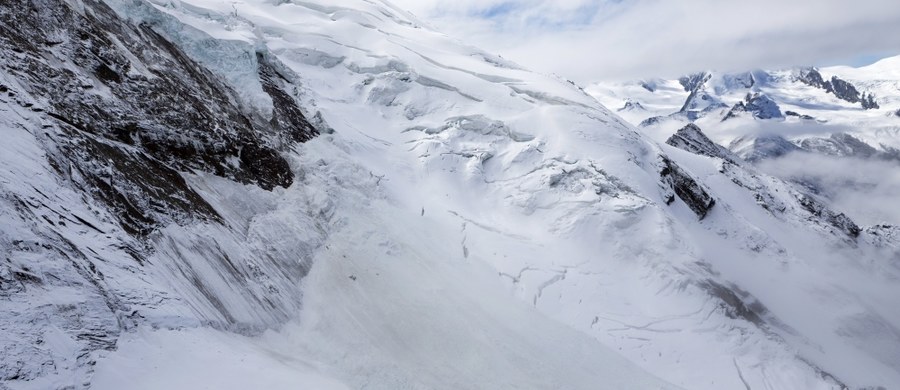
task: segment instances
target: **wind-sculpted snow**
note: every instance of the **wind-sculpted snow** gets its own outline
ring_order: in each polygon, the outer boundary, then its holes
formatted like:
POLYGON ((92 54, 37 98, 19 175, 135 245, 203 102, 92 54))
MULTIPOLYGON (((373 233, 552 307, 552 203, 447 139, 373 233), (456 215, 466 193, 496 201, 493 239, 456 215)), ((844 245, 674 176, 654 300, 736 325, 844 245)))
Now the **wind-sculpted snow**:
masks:
MULTIPOLYGON (((2 144, 2 248, 8 260, 0 269, 4 314, 0 374, 9 388, 129 387, 130 382, 189 387, 196 385, 398 389, 522 388, 609 389, 832 388, 900 384, 893 359, 900 346, 873 342, 896 329, 896 261, 869 261, 874 255, 896 254, 897 234, 890 228, 862 228, 850 235, 853 222, 813 202, 802 203, 794 187, 736 162, 656 143, 570 82, 537 74, 430 30, 410 15, 380 1, 85 0, 54 4, 66 18, 82 18, 120 62, 76 62, 59 45, 78 45, 77 23, 57 25, 65 43, 45 44, 4 58, 1 125, 11 142, 2 144), (118 136, 119 117, 90 123, 81 105, 62 118, 51 117, 40 88, 16 66, 26 56, 40 69, 69 69, 95 87, 69 96, 89 101, 92 110, 134 116, 137 128, 122 127, 126 134, 152 134, 166 143, 118 136), (117 95, 115 88, 129 83, 173 90, 117 95), (97 150, 107 154, 66 152, 82 139, 97 150), (210 358, 218 363, 200 366, 193 360, 210 358)), ((768 80, 751 75, 732 84, 758 86, 768 80)), ((660 84, 653 89, 664 94, 682 88, 660 84)))

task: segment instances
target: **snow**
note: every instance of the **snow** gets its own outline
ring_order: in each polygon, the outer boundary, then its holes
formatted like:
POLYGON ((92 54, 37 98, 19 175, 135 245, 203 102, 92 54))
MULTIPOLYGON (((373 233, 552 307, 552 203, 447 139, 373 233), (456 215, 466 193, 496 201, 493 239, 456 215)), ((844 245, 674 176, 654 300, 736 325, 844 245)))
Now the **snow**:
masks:
MULTIPOLYGON (((424 354, 419 348, 444 351, 449 346, 432 344, 448 337, 462 349, 473 340, 447 331, 473 321, 484 322, 467 314, 494 311, 490 297, 502 296, 485 281, 472 288, 462 282, 475 279, 472 274, 459 275, 445 268, 445 262, 469 262, 491 266, 496 280, 537 310, 614 348, 645 369, 688 388, 740 387, 744 379, 754 384, 774 381, 788 387, 828 387, 813 369, 795 360, 793 351, 752 326, 728 319, 717 304, 693 279, 706 273, 695 265, 700 258, 710 262, 730 246, 696 224, 694 214, 679 202, 670 212, 662 207, 654 166, 623 161, 651 161, 659 149, 575 87, 542 76, 485 62, 440 34, 388 22, 376 5, 304 3, 273 5, 263 4, 236 5, 237 13, 262 34, 268 48, 299 76, 326 120, 337 132, 333 141, 365 169, 355 184, 378 182, 389 205, 365 207, 376 211, 355 210, 324 245, 340 255, 318 257, 305 284, 305 316, 300 321, 302 339, 324 340, 319 352, 362 350, 351 362, 340 363, 344 373, 402 387, 421 382, 431 387, 451 376, 463 388, 487 377, 474 368, 510 357, 493 351, 490 345, 514 345, 525 349, 531 337, 504 338, 506 321, 483 323, 484 334, 499 344, 481 344, 482 364, 461 364, 474 353, 450 348, 450 355, 424 354), (347 340, 345 335, 362 333, 358 325, 384 322, 392 326, 366 327, 367 338, 347 340), (440 368, 452 362, 465 374, 447 372, 440 368), (319 272, 329 274, 327 283, 316 284, 319 272), (440 233, 417 237, 435 225, 440 233), (478 306, 470 303, 470 293, 482 297, 478 306), (377 226, 378 230, 355 232, 360 226, 377 226), (654 237, 652 243, 634 237, 654 237), (444 303, 445 296, 461 298, 444 303), (446 316, 452 309, 460 318, 446 316)), ((744 253, 757 245, 776 247, 767 255, 783 257, 768 217, 759 216, 753 225, 720 217, 728 234, 760 241, 724 258, 760 261, 744 253)), ((504 378, 528 379, 514 366, 492 371, 493 385, 505 388, 504 378)), ((701 177, 715 174, 712 162, 690 169, 701 177)), ((752 215, 753 204, 735 206, 734 215, 752 215)), ((181 20, 203 30, 205 26, 174 12, 181 20)), ((542 355, 569 347, 539 347, 542 355)), ((729 278, 743 284, 745 278, 735 271, 729 278)), ((575 387, 582 375, 565 375, 575 387)), ((322 157, 327 167, 344 162, 322 157)), ((346 181, 349 173, 334 173, 346 181)), ((213 3, 193 2, 208 8, 213 3)), ((542 339, 556 332, 544 331, 542 339)))
MULTIPOLYGON (((721 122, 724 112, 715 112, 693 121, 702 128, 716 141, 725 145, 742 136, 770 133, 785 134, 790 140, 813 136, 827 136, 839 132, 847 132, 875 146, 883 144, 895 147, 900 146, 900 123, 893 114, 900 106, 900 96, 896 93, 900 85, 900 77, 895 66, 900 60, 900 56, 884 59, 866 67, 856 68, 841 66, 827 67, 819 70, 826 80, 834 76, 850 82, 862 93, 874 93, 881 109, 864 110, 857 104, 846 102, 823 90, 796 81, 797 69, 749 72, 756 83, 749 87, 744 82, 736 82, 747 78, 747 73, 730 74, 714 73, 706 87, 716 99, 720 99, 730 106, 743 100, 748 93, 761 93, 775 101, 783 112, 791 111, 816 118, 810 122, 797 118, 760 122, 747 117, 730 124, 721 122)), ((590 86, 587 90, 607 107, 621 107, 628 98, 649 108, 646 112, 619 113, 631 123, 635 125, 650 117, 667 116, 678 111, 689 95, 676 80, 660 80, 655 83, 660 86, 654 93, 641 87, 639 82, 601 82, 590 86)), ((660 142, 688 122, 683 118, 675 117, 658 126, 651 126, 643 130, 660 142)))
MULTIPOLYGON (((234 86, 248 107, 265 112, 272 110, 256 74, 255 51, 267 52, 283 64, 309 114, 318 113, 334 131, 285 152, 297 179, 291 187, 268 192, 195 171, 183 175, 225 221, 165 227, 149 240, 155 254, 141 271, 116 269, 115 251, 101 267, 111 282, 161 298, 139 312, 145 318, 118 339, 116 351, 104 351, 90 379, 95 388, 335 388, 410 389, 509 388, 609 389, 838 388, 832 376, 854 387, 900 385, 897 298, 897 262, 876 257, 882 251, 864 237, 857 242, 798 207, 790 185, 755 170, 661 145, 671 133, 628 125, 640 110, 615 115, 574 84, 530 72, 433 31, 382 1, 152 0, 152 6, 129 0, 107 0, 136 23, 147 22, 234 86), (680 199, 666 205, 672 190, 660 178, 662 156, 669 157, 713 196, 717 202, 703 221, 680 199), (781 212, 761 208, 760 198, 785 207, 781 212)), ((615 97, 633 96, 652 116, 688 94, 675 82, 657 81, 653 93, 636 84, 613 90, 615 97)), ((47 174, 52 168, 36 165, 41 148, 24 134, 2 154, 14 180, 47 174), (26 159, 10 152, 31 149, 26 159)))
POLYGON ((346 390, 351 388, 322 374, 314 364, 298 358, 296 354, 286 354, 276 345, 270 345, 238 335, 225 333, 206 328, 176 331, 143 329, 129 334, 119 341, 118 349, 107 356, 97 368, 92 380, 92 388, 99 390, 133 389, 137 390, 170 389, 214 389, 221 390, 259 388, 278 390, 299 389, 346 390))

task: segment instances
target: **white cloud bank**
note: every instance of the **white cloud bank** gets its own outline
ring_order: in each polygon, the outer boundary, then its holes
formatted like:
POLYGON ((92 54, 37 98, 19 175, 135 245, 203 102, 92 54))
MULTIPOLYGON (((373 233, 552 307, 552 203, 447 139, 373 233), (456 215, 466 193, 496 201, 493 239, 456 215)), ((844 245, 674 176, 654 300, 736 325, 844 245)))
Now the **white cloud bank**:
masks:
POLYGON ((659 76, 674 76, 703 69, 744 70, 750 68, 818 64, 870 56, 875 53, 900 54, 900 4, 895 0, 759 0, 753 1, 707 0, 391 0, 395 4, 411 11, 425 21, 450 35, 540 71, 556 73, 580 82, 659 76))
POLYGON ((900 223, 900 208, 896 205, 900 196, 900 172, 897 168, 898 162, 871 159, 839 158, 808 153, 793 153, 784 157, 762 162, 759 167, 768 173, 787 179, 799 180, 816 186, 829 201, 836 211, 844 212, 860 225, 869 226, 884 223, 896 225, 900 223))

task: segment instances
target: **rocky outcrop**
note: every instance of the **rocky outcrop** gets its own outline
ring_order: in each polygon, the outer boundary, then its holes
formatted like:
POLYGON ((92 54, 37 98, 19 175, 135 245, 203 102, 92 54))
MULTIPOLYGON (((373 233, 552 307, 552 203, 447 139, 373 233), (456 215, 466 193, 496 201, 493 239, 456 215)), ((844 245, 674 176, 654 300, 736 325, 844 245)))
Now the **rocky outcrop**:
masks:
POLYGON ((679 82, 689 95, 682 106, 678 113, 683 114, 690 122, 703 116, 710 111, 727 106, 706 90, 706 83, 712 78, 712 74, 708 72, 703 72, 685 76, 680 78, 679 82))
MULTIPOLYGON (((13 380, 35 388, 88 388, 91 368, 104 352, 115 348, 119 336, 140 324, 171 326, 207 325, 243 333, 278 325, 298 310, 299 280, 308 271, 310 254, 319 237, 312 223, 282 224, 258 215, 253 225, 223 211, 223 204, 211 204, 192 178, 203 177, 238 195, 265 197, 275 188, 293 186, 296 178, 281 151, 318 134, 293 96, 293 79, 263 53, 246 59, 273 103, 271 113, 250 108, 228 82, 183 51, 162 26, 124 20, 103 1, 34 0, 0 5, 0 128, 29 151, 19 156, 4 155, 4 164, 12 163, 0 189, 0 297, 4 301, 0 325, 0 389, 13 380), (266 247, 269 237, 286 235, 278 252, 266 247), (39 178, 28 177, 33 166, 39 178)), ((257 209, 244 203, 234 208, 257 209)))
POLYGON ((681 77, 678 81, 683 87, 685 92, 694 92, 702 89, 706 82, 710 80, 712 76, 712 74, 708 72, 701 72, 681 77))
POLYGON ((670 205, 674 202, 676 196, 684 202, 697 216, 701 221, 705 218, 716 202, 702 186, 676 163, 665 157, 661 157, 660 172, 662 183, 668 191, 665 197, 665 202, 670 205))
POLYGON ((852 103, 856 103, 860 102, 860 94, 853 84, 837 77, 838 76, 833 76, 828 84, 826 84, 824 89, 828 92, 832 93, 838 98, 852 103))
POLYGON ((719 158, 732 163, 738 164, 741 159, 725 148, 715 143, 706 136, 696 124, 689 124, 680 129, 665 142, 667 144, 692 153, 706 156, 719 158))
POLYGON ((871 93, 863 93, 861 100, 861 104, 863 108, 867 110, 873 109, 877 109, 881 108, 875 99, 875 95, 871 93))
POLYGON ((282 137, 296 143, 306 141, 318 133, 304 117, 295 100, 282 90, 287 83, 260 54, 259 61, 260 81, 275 103, 271 121, 244 110, 235 92, 215 75, 189 57, 150 24, 133 25, 123 20, 103 2, 85 1, 86 13, 71 9, 68 3, 58 0, 38 0, 0 9, 0 50, 4 57, 3 70, 29 88, 26 92, 44 102, 41 108, 47 118, 58 123, 66 134, 66 141, 58 144, 61 152, 53 163, 84 176, 94 195, 116 209, 123 225, 133 234, 145 235, 161 222, 189 218, 216 218, 215 213, 179 178, 178 171, 194 170, 207 172, 241 182, 255 184, 267 190, 292 185, 294 176, 277 148, 286 144, 282 137))
POLYGON ((816 88, 825 89, 828 84, 824 79, 820 72, 815 68, 808 68, 806 69, 802 69, 797 79, 801 82, 805 84, 816 88))
POLYGON ((785 116, 788 117, 796 117, 803 120, 815 120, 815 118, 809 115, 803 114, 802 114, 789 110, 784 112, 785 116))
POLYGON ((623 107, 618 109, 619 112, 645 111, 646 110, 641 103, 630 99, 627 99, 623 107))
POLYGON ((734 105, 728 113, 724 116, 723 121, 740 116, 743 113, 749 113, 754 117, 758 119, 783 119, 784 117, 777 103, 764 94, 758 93, 751 94, 747 93, 745 100, 734 105))
POLYGON ((853 222, 849 217, 842 213, 838 213, 829 209, 822 203, 807 195, 797 194, 796 197, 801 206, 813 216, 819 220, 824 222, 853 238, 858 237, 862 231, 860 227, 853 222))
POLYGON ((830 80, 826 81, 819 71, 815 68, 808 68, 800 71, 797 80, 807 85, 824 90, 835 95, 839 99, 852 103, 860 103, 863 108, 868 110, 880 108, 873 94, 869 93, 860 93, 856 87, 851 83, 836 76, 832 76, 830 80))

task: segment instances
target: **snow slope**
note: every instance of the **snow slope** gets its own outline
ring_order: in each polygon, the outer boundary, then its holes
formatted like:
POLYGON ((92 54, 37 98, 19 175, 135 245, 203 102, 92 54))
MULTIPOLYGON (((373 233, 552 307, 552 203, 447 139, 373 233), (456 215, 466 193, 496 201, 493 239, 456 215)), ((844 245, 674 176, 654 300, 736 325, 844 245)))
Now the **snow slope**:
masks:
MULTIPOLYGON (((526 389, 794 388, 900 387, 900 318, 894 308, 900 295, 900 247, 894 227, 861 228, 792 187, 745 164, 695 154, 662 144, 613 113, 575 85, 530 71, 430 30, 410 15, 383 1, 157 0, 70 1, 64 5, 91 15, 107 4, 130 24, 159 34, 235 91, 234 104, 255 121, 277 124, 286 102, 294 101, 322 135, 304 143, 278 140, 294 181, 270 188, 199 164, 176 167, 188 185, 220 217, 167 220, 148 237, 129 235, 106 206, 81 187, 79 178, 62 175, 46 161, 67 125, 4 97, 3 128, 12 142, 3 146, 3 247, 19 265, 36 261, 20 236, 51 230, 95 254, 99 277, 77 263, 56 273, 72 283, 28 285, 8 295, 9 312, 35 313, 31 319, 4 315, 2 326, 36 342, 3 341, 4 386, 15 389, 71 386, 106 388, 196 385, 399 389, 521 388, 526 389), (38 199, 52 193, 57 203, 93 222, 60 226, 19 212, 15 199, 38 199), (90 316, 106 344, 98 348, 81 337, 76 319, 90 316), (83 311, 61 327, 46 319, 67 304, 83 311), (142 248, 147 264, 124 262, 127 247, 142 248), (110 296, 127 302, 109 309, 110 296)), ((2 82, 29 98, 27 81, 7 69, 2 82)), ((153 76, 152 67, 133 56, 129 72, 153 76)), ((158 50, 142 45, 127 52, 158 50)), ((44 210, 35 200, 26 210, 44 210)), ((657 109, 662 100, 640 104, 657 109)))

